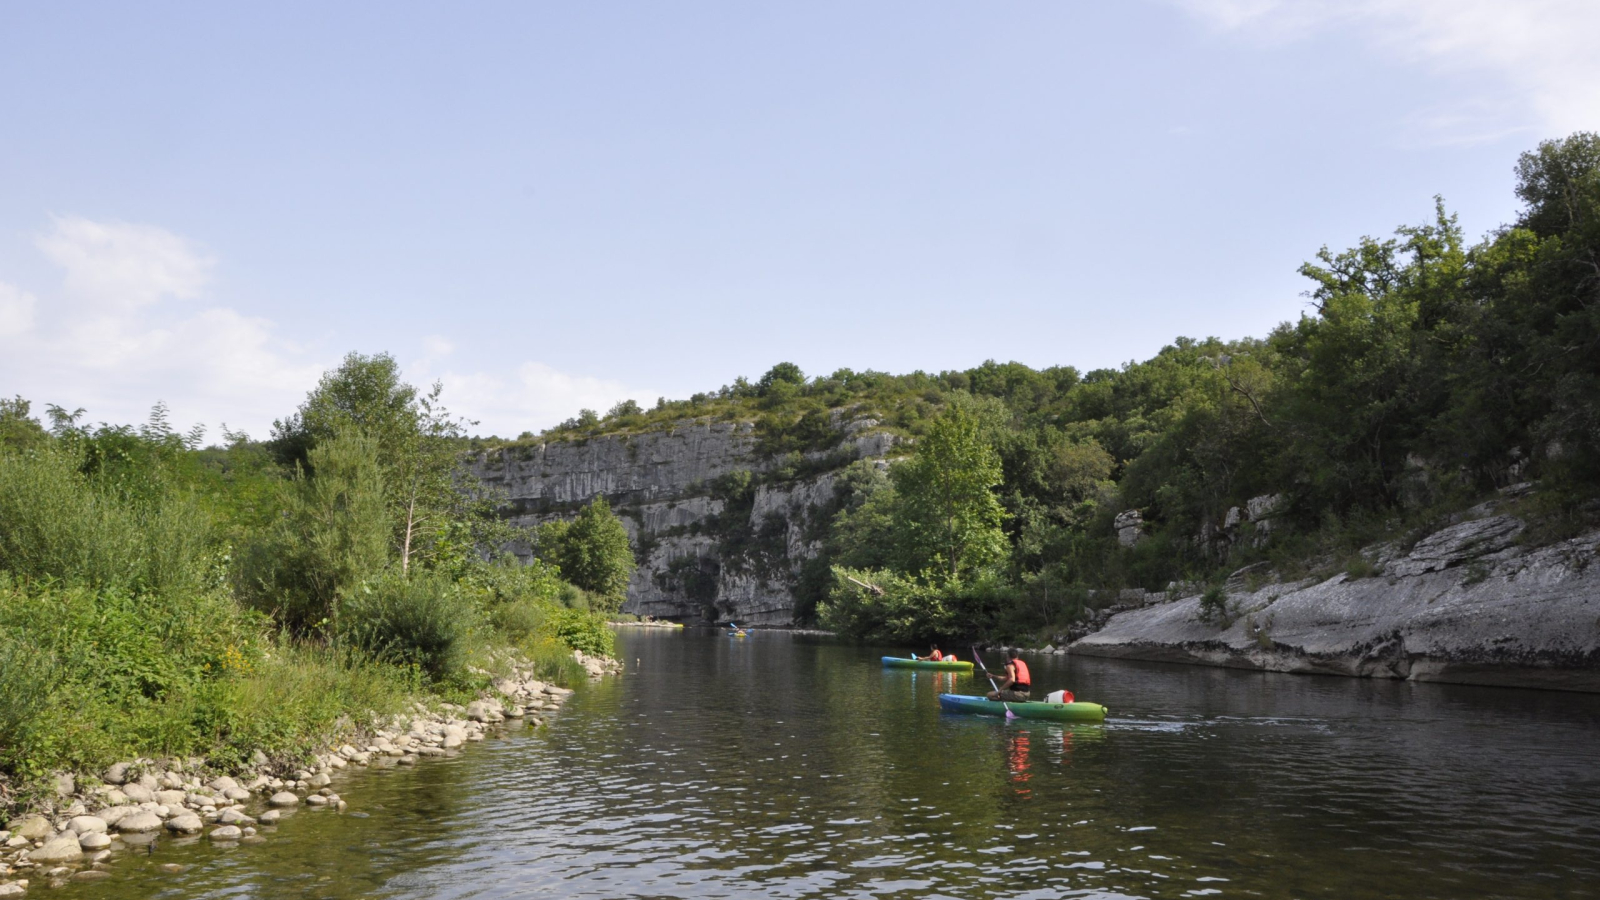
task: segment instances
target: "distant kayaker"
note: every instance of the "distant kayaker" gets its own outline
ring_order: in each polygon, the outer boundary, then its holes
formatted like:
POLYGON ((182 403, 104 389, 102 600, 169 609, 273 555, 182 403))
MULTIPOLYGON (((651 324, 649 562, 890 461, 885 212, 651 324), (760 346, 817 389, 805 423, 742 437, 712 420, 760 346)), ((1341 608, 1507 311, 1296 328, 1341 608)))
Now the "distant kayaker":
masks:
POLYGON ((1020 659, 1017 650, 1011 649, 1008 654, 1005 670, 996 683, 996 690, 989 692, 986 698, 992 701, 1013 702, 1026 702, 1030 699, 1031 677, 1027 664, 1020 659))
POLYGON ((918 656, 914 655, 913 659, 919 660, 942 661, 944 657, 937 645, 931 645, 931 650, 929 655, 925 656, 918 656))

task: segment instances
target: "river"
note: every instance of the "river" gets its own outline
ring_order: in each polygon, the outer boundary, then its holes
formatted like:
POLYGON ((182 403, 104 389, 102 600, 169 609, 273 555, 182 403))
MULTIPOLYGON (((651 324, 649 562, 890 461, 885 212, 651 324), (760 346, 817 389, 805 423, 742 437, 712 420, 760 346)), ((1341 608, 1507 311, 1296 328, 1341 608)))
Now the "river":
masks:
POLYGON ((1138 897, 1523 898, 1600 897, 1600 696, 1297 676, 1071 657, 1038 658, 1032 665, 1036 687, 1066 687, 1111 709, 1106 725, 1065 727, 940 713, 938 691, 978 692, 974 678, 880 669, 882 650, 769 631, 733 639, 720 632, 623 629, 618 645, 627 673, 582 687, 546 730, 515 729, 446 760, 356 774, 335 783, 350 812, 296 812, 258 844, 226 849, 164 838, 152 853, 118 857, 114 879, 50 892, 60 898, 506 898, 977 898, 1138 897))

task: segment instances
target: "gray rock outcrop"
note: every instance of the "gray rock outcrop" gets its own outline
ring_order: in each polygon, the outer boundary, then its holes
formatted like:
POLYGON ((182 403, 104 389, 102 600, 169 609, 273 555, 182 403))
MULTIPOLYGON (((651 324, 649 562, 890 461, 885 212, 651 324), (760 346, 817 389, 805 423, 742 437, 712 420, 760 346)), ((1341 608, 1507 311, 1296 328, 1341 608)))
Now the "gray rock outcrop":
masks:
MULTIPOLYGON (((692 420, 661 431, 510 447, 478 456, 471 467, 488 488, 505 493, 514 524, 533 525, 570 516, 597 497, 604 497, 627 525, 639 565, 629 587, 623 612, 660 618, 730 620, 755 625, 793 625, 793 589, 802 567, 819 549, 806 535, 813 517, 825 515, 834 499, 838 469, 857 459, 882 457, 893 449, 897 439, 868 417, 846 422, 841 411, 835 411, 840 443, 832 449, 803 455, 805 475, 778 478, 777 461, 761 453, 753 424, 692 420), (713 491, 718 479, 740 472, 752 473, 754 494, 735 509, 713 491), (737 543, 743 552, 728 552, 737 543)), ((514 547, 525 558, 530 548, 514 547)))
POLYGON ((1250 591, 1241 581, 1229 582, 1227 608, 1219 618, 1203 621, 1198 596, 1118 613, 1099 631, 1073 642, 1071 652, 1087 655, 1203 664, 1267 670, 1600 692, 1600 531, 1528 552, 1515 543, 1524 523, 1507 516, 1493 516, 1454 525, 1427 537, 1403 555, 1385 546, 1367 551, 1379 574, 1359 579, 1343 572, 1325 580, 1266 585, 1250 591))

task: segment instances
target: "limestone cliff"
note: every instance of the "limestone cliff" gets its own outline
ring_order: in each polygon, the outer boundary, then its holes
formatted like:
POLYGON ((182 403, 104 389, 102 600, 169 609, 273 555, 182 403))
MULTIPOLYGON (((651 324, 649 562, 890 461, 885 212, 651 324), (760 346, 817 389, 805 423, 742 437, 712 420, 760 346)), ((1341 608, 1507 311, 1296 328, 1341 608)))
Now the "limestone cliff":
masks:
POLYGON ((1524 524, 1511 516, 1487 515, 1440 530, 1403 553, 1393 546, 1371 547, 1366 554, 1376 574, 1356 579, 1346 572, 1324 580, 1249 587, 1241 579, 1228 585, 1226 609, 1208 621, 1201 616, 1201 597, 1193 596, 1114 614, 1103 629, 1073 642, 1071 653, 1271 670, 1600 692, 1600 532, 1531 550, 1517 543, 1524 524))
POLYGON ((639 561, 623 612, 666 618, 729 620, 756 625, 794 625, 795 604, 792 591, 802 565, 816 554, 819 519, 831 515, 837 471, 856 459, 881 458, 895 445, 895 437, 867 419, 839 424, 840 443, 832 449, 805 454, 798 465, 762 455, 751 423, 687 421, 665 430, 505 448, 478 456, 472 468, 485 485, 505 493, 514 523, 528 526, 571 515, 596 497, 605 497, 627 526, 639 561))

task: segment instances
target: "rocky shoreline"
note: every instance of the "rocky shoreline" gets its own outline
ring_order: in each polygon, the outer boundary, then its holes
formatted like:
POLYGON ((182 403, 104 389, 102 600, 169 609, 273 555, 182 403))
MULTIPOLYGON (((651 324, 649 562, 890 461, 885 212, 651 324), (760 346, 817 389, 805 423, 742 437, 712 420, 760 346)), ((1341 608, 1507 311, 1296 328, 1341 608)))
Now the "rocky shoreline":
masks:
MULTIPOLYGON (((410 713, 374 719, 368 726, 329 741, 338 748, 316 755, 306 766, 284 770, 257 750, 248 770, 230 775, 212 771, 204 759, 136 760, 114 764, 97 776, 57 775, 55 800, 44 801, 36 811, 9 821, 0 833, 0 898, 24 895, 30 888, 113 878, 111 867, 118 853, 147 848, 162 836, 203 836, 219 847, 268 841, 285 811, 304 808, 343 811, 348 805, 332 787, 335 772, 348 769, 417 765, 426 759, 455 756, 467 744, 484 740, 491 730, 513 719, 538 727, 557 712, 573 691, 536 680, 529 665, 514 664, 508 677, 497 678, 481 698, 465 705, 416 703, 410 713)), ((621 670, 619 662, 575 652, 575 657, 592 679, 621 670)))
POLYGON ((1214 595, 1209 608, 1198 594, 1115 613, 1097 630, 1070 643, 1069 652, 1085 655, 1275 671, 1498 686, 1600 692, 1600 564, 1600 531, 1542 547, 1523 546, 1524 522, 1487 506, 1474 511, 1478 515, 1427 536, 1408 549, 1384 544, 1363 550, 1364 565, 1322 580, 1252 584, 1252 573, 1242 571, 1229 580, 1219 609, 1214 595))

